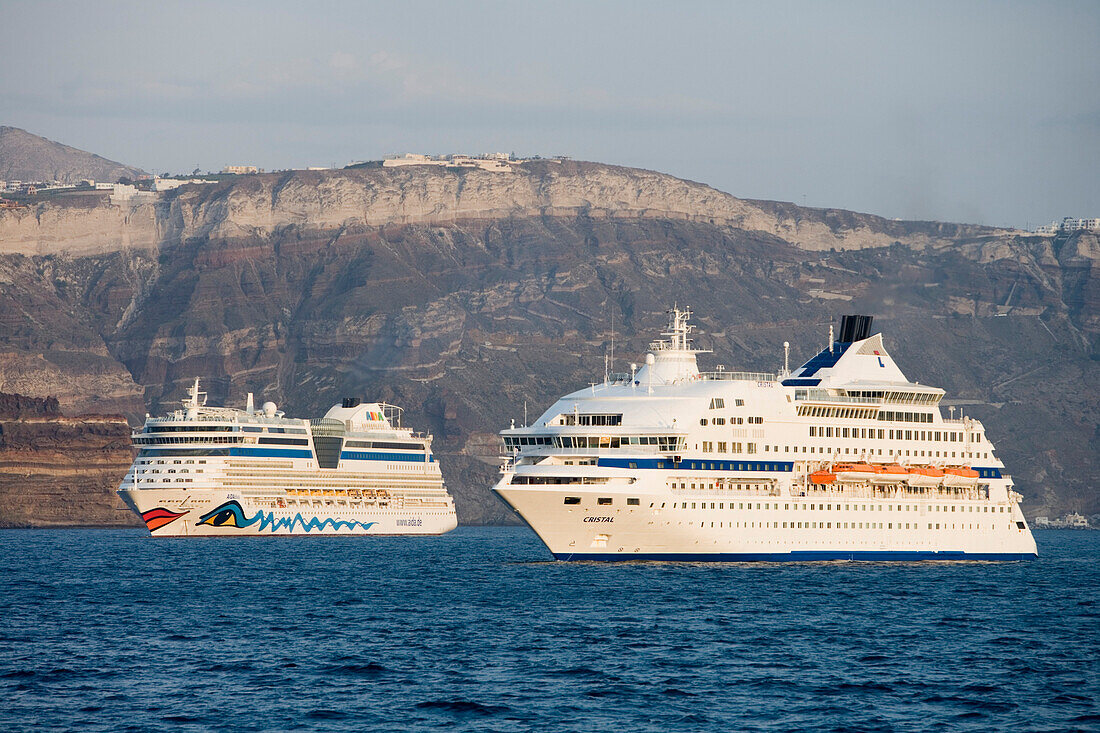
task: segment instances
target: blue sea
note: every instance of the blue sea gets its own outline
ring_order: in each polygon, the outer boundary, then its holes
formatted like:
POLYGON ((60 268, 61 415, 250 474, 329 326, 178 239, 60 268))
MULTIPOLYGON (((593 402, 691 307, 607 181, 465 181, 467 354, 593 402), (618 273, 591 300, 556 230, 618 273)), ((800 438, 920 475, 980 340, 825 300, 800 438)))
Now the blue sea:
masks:
POLYGON ((220 730, 685 731, 1100 730, 1100 532, 1038 532, 1040 558, 1018 563, 572 564, 557 563, 526 528, 462 528, 436 538, 345 538, 153 539, 138 531, 0 531, 0 730, 220 730))

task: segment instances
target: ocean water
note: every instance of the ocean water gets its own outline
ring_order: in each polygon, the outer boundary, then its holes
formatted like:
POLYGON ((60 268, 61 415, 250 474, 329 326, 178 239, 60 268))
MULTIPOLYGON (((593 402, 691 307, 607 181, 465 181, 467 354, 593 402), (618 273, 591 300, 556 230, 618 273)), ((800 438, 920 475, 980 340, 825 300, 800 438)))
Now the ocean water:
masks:
POLYGON ((529 529, 462 528, 437 538, 279 538, 154 540, 137 531, 2 531, 0 541, 0 730, 474 730, 478 731, 981 730, 1100 730, 1100 532, 1039 532, 1040 558, 1020 563, 568 564, 554 562, 529 529))

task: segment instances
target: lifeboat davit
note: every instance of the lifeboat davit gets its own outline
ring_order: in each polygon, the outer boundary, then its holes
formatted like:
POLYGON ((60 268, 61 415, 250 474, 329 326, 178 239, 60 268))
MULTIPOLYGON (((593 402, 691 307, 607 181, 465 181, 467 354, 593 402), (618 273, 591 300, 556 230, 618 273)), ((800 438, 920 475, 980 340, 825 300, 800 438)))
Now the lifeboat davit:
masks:
POLYGON ((907 481, 911 486, 926 487, 937 487, 945 480, 945 471, 932 467, 909 467, 907 481))
POLYGON ((900 465, 895 464, 879 467, 879 472, 876 477, 872 479, 872 483, 883 484, 893 484, 900 483, 908 479, 909 475, 909 470, 900 465))
POLYGON ((979 477, 978 471, 965 467, 944 468, 945 475, 944 480, 944 486, 965 488, 975 486, 979 477))
POLYGON ((819 485, 826 485, 834 483, 837 477, 835 474, 825 470, 820 470, 810 474, 809 479, 811 483, 819 485))
POLYGON ((878 476, 879 470, 875 467, 869 464, 858 463, 856 464, 836 464, 834 468, 838 481, 845 482, 867 482, 871 481, 878 476))

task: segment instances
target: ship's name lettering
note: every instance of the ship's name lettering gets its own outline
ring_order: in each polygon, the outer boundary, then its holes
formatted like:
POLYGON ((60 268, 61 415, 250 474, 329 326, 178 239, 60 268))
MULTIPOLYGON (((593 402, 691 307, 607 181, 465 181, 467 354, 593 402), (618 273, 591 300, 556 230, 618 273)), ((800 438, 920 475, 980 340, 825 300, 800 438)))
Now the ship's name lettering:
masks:
POLYGON ((609 523, 614 521, 614 518, 609 516, 586 516, 583 521, 587 523, 592 522, 605 522, 609 523))

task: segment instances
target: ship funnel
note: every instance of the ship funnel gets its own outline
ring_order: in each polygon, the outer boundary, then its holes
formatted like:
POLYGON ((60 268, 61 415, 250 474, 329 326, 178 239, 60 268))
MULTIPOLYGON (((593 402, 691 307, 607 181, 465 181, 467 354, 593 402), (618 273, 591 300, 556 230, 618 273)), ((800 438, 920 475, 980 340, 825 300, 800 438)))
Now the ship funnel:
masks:
POLYGON ((868 338, 870 335, 873 316, 863 315, 844 315, 841 319, 840 335, 839 340, 840 343, 850 343, 868 338))

